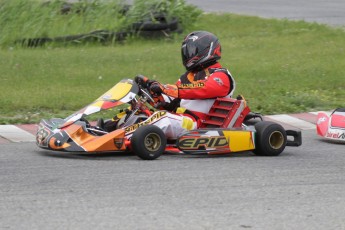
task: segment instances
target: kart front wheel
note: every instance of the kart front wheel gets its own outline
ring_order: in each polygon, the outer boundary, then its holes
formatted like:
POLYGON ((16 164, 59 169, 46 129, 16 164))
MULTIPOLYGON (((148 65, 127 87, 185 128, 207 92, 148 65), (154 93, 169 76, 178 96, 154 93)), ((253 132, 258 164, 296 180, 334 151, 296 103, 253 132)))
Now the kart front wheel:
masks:
POLYGON ((131 146, 134 153, 139 157, 144 160, 153 160, 157 158, 165 151, 166 143, 166 138, 164 133, 159 127, 152 125, 145 125, 147 126, 142 126, 137 129, 134 133, 131 139, 131 146))
POLYGON ((265 156, 276 156, 278 155, 285 149, 287 141, 287 137, 285 129, 279 124, 272 122, 267 121, 263 121, 255 124, 256 134, 256 140, 255 142, 256 146, 254 151, 253 151, 256 155, 265 156))

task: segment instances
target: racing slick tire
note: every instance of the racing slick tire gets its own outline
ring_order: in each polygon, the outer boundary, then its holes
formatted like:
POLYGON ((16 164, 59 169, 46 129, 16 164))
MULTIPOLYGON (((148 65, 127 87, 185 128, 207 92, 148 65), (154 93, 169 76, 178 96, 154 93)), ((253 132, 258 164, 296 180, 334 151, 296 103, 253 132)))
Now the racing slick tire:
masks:
POLYGON ((140 127, 134 132, 134 133, 131 139, 131 146, 134 153, 139 157, 144 160, 153 160, 159 157, 165 150, 167 141, 164 133, 159 127, 152 125, 145 125, 140 127))
POLYGON ((273 122, 267 121, 263 121, 255 124, 256 134, 256 139, 255 141, 256 147, 253 151, 256 155, 263 156, 277 156, 285 149, 287 141, 287 137, 285 129, 279 124, 273 122))

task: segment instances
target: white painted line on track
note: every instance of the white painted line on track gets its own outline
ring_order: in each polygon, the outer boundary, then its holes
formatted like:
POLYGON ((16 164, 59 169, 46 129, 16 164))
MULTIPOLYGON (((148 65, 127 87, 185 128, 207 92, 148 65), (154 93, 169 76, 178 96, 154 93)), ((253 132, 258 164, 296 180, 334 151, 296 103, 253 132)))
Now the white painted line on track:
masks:
POLYGON ((22 129, 21 129, 14 125, 0 125, 0 137, 2 137, 13 142, 34 142, 35 140, 35 136, 28 132, 22 129))
POLYGON ((299 119, 291 116, 282 114, 283 115, 272 115, 264 116, 279 122, 283 122, 284 123, 292 126, 297 127, 303 130, 310 129, 315 129, 315 124, 299 119))

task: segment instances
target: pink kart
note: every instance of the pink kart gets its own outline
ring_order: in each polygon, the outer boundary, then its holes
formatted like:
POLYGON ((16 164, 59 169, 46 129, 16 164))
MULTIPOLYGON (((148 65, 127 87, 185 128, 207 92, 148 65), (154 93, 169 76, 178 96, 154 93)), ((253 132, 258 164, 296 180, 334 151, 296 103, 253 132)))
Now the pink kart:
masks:
POLYGON ((329 115, 324 112, 320 112, 318 113, 317 122, 317 134, 327 139, 339 142, 341 142, 345 143, 345 108, 337 108, 329 115))

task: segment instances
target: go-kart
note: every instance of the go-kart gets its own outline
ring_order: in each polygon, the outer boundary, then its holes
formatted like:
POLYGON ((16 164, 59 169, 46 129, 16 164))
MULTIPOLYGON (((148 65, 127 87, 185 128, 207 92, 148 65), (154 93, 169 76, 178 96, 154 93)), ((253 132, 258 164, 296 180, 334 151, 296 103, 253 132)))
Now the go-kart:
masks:
POLYGON ((326 139, 338 142, 342 142, 345 143, 345 108, 336 108, 329 116, 327 113, 323 112, 319 112, 317 118, 317 123, 316 127, 318 135, 326 139))
POLYGON ((36 137, 36 142, 38 146, 45 149, 72 152, 100 153, 105 152, 133 152, 142 159, 149 160, 155 159, 165 152, 170 152, 192 154, 223 154, 232 152, 253 151, 256 155, 273 156, 279 155, 287 146, 301 146, 301 131, 286 130, 279 124, 263 120, 260 114, 251 112, 244 98, 240 96, 236 98, 217 98, 207 116, 201 123, 200 128, 193 130, 187 130, 175 139, 168 139, 163 132, 155 123, 165 116, 168 112, 159 108, 155 99, 145 84, 129 79, 123 79, 95 101, 65 119, 58 118, 44 119, 40 121, 36 137), (96 123, 85 118, 98 112, 111 109, 115 110, 120 118, 114 131, 106 131, 102 128, 103 118, 96 123))

